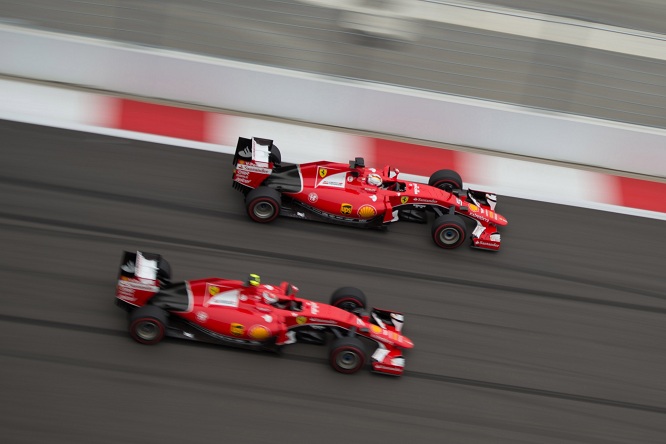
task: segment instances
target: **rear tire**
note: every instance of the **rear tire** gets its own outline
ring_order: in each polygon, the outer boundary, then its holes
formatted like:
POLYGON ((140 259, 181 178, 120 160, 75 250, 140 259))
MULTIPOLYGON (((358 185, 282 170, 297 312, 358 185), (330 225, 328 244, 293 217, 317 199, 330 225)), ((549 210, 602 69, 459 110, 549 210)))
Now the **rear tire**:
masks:
POLYGON ((430 176, 428 183, 428 185, 436 187, 451 193, 455 189, 463 189, 463 183, 462 179, 458 173, 452 170, 445 170, 447 169, 437 171, 430 176))
POLYGON ((332 344, 330 354, 330 364, 333 369, 341 373, 348 374, 355 373, 364 367, 367 359, 367 354, 364 346, 361 340, 356 337, 343 337, 335 340, 332 344))
POLYGON ((432 236, 435 244, 442 248, 449 249, 453 249, 458 247, 464 243, 467 238, 467 229, 464 221, 460 216, 452 214, 446 214, 437 218, 432 225, 432 236))
POLYGON ((166 311, 156 306, 148 305, 134 310, 130 315, 130 324, 129 329, 131 337, 138 342, 147 345, 153 345, 158 343, 165 337, 168 315, 166 311))
POLYGON ((331 296, 330 301, 330 305, 334 306, 343 310, 354 313, 365 310, 367 306, 367 300, 365 295, 362 290, 354 287, 343 287, 336 290, 331 296))
POLYGON ((247 194, 245 199, 247 212, 250 218, 256 222, 263 223, 268 223, 273 221, 279 216, 281 207, 281 195, 277 190, 264 186, 262 186, 252 190, 247 194))

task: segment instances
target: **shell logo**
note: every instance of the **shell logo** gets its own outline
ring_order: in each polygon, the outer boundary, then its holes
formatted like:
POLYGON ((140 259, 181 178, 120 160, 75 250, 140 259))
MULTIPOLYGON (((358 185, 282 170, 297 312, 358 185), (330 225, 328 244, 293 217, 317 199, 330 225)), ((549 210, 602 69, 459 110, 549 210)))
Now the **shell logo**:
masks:
POLYGON ((382 329, 378 326, 374 324, 373 323, 370 327, 372 332, 378 334, 382 332, 382 329))
POLYGON ((469 204, 469 209, 470 209, 475 212, 479 210, 479 207, 474 204, 469 204))
POLYGON ((266 327, 262 325, 254 325, 249 329, 249 333, 248 333, 250 337, 259 340, 264 340, 270 337, 271 333, 269 329, 266 327))
POLYGON ((377 211, 373 206, 369 205, 362 205, 358 210, 358 214, 363 218, 369 218, 373 217, 377 215, 377 211))

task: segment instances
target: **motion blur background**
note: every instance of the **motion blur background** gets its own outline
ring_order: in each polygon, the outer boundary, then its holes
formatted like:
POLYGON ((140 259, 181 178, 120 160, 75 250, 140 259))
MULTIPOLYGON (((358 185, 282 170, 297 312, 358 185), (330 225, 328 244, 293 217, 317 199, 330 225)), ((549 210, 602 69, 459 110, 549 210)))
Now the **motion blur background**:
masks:
MULTIPOLYGON (((503 249, 495 255, 466 248, 446 252, 433 246, 427 225, 397 224, 384 233, 284 219, 265 227, 247 220, 242 197, 230 187, 231 156, 131 139, 0 120, 0 280, 4 285, 0 317, 0 440, 4 443, 139 443, 236 441, 240 443, 351 442, 602 444, 666 443, 666 297, 664 293, 664 221, 500 196, 497 208, 510 222, 502 231, 503 249), (348 378, 327 367, 325 348, 296 345, 281 357, 174 340, 146 348, 129 339, 125 315, 113 306, 115 277, 123 249, 158 252, 171 262, 176 280, 215 275, 242 279, 249 271, 259 273, 265 282, 291 281, 305 297, 324 302, 336 287, 351 285, 364 289, 372 305, 405 312, 405 332, 415 343, 402 378, 392 379, 363 372, 348 378)), ((276 0, 0 0, 0 20, 9 25, 109 40, 154 51, 175 50, 329 76, 351 82, 364 81, 523 106, 547 114, 557 112, 666 129, 666 54, 645 55, 639 41, 663 42, 666 31, 666 2, 645 0, 497 0, 487 2, 276 0), (614 44, 613 36, 624 36, 630 44, 614 44)), ((41 63, 25 53, 25 63, 41 63)))
POLYGON ((0 0, 0 16, 4 22, 158 48, 165 48, 296 70, 408 87, 662 128, 666 127, 666 54, 656 59, 632 55, 632 48, 613 47, 610 51, 587 47, 597 29, 610 30, 607 34, 643 36, 647 39, 663 40, 666 32, 666 2, 651 0, 576 0, 523 2, 516 0, 496 0, 487 2, 400 0, 187 0, 0 0), (523 19, 513 26, 500 24, 499 19, 523 19), (553 31, 547 31, 552 24, 569 24, 553 31), (569 37, 573 37, 573 44, 562 44, 569 37), (495 22, 504 28, 496 32, 495 22))

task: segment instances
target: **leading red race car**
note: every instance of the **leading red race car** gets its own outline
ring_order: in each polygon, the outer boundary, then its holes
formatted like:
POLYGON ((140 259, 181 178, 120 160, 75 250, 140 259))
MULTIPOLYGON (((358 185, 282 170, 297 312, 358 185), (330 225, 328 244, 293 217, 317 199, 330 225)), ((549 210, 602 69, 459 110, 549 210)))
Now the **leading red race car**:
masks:
POLYGON ((499 249, 501 238, 497 227, 507 225, 507 219, 495 212, 496 194, 463 188, 463 182, 459 174, 451 170, 439 170, 431 175, 427 185, 399 179, 399 170, 388 165, 381 170, 366 167, 362 158, 357 158, 347 164, 324 161, 282 166, 280 152, 272 140, 256 138, 250 139, 240 137, 238 141, 234 157, 233 187, 245 194, 247 212, 252 220, 263 223, 272 222, 278 215, 369 228, 380 228, 400 220, 427 223, 429 211, 436 215, 430 231, 435 244, 446 249, 456 248, 471 238, 473 247, 495 251, 499 249), (470 234, 465 220, 473 221, 474 227, 470 234))
POLYGON ((401 333, 405 317, 399 312, 374 308, 368 309, 365 296, 361 290, 351 287, 343 287, 334 292, 328 304, 296 297, 298 288, 284 281, 278 286, 260 284, 259 276, 251 274, 246 281, 212 278, 172 282, 170 265, 159 254, 124 251, 116 289, 116 303, 129 311, 129 330, 133 339, 144 344, 156 344, 166 336, 235 346, 258 350, 280 351, 284 346, 298 342, 322 345, 332 336, 329 358, 331 366, 340 373, 357 373, 370 360, 372 371, 396 376, 403 374, 405 361, 402 350, 413 348, 413 343, 401 333))

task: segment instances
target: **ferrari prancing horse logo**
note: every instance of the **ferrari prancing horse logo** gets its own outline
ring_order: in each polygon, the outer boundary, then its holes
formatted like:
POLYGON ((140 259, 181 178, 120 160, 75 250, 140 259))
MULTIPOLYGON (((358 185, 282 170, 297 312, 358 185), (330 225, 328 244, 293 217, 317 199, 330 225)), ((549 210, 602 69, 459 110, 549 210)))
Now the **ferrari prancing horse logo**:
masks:
POLYGON ((406 204, 409 200, 409 197, 407 196, 402 196, 401 198, 401 202, 402 204, 406 204))
POLYGON ((327 173, 328 172, 326 168, 322 168, 320 167, 318 171, 320 178, 322 178, 322 179, 326 177, 327 173))
POLYGON ((341 205, 341 209, 340 210, 341 214, 347 215, 351 214, 353 208, 351 204, 346 203, 342 203, 341 205))

